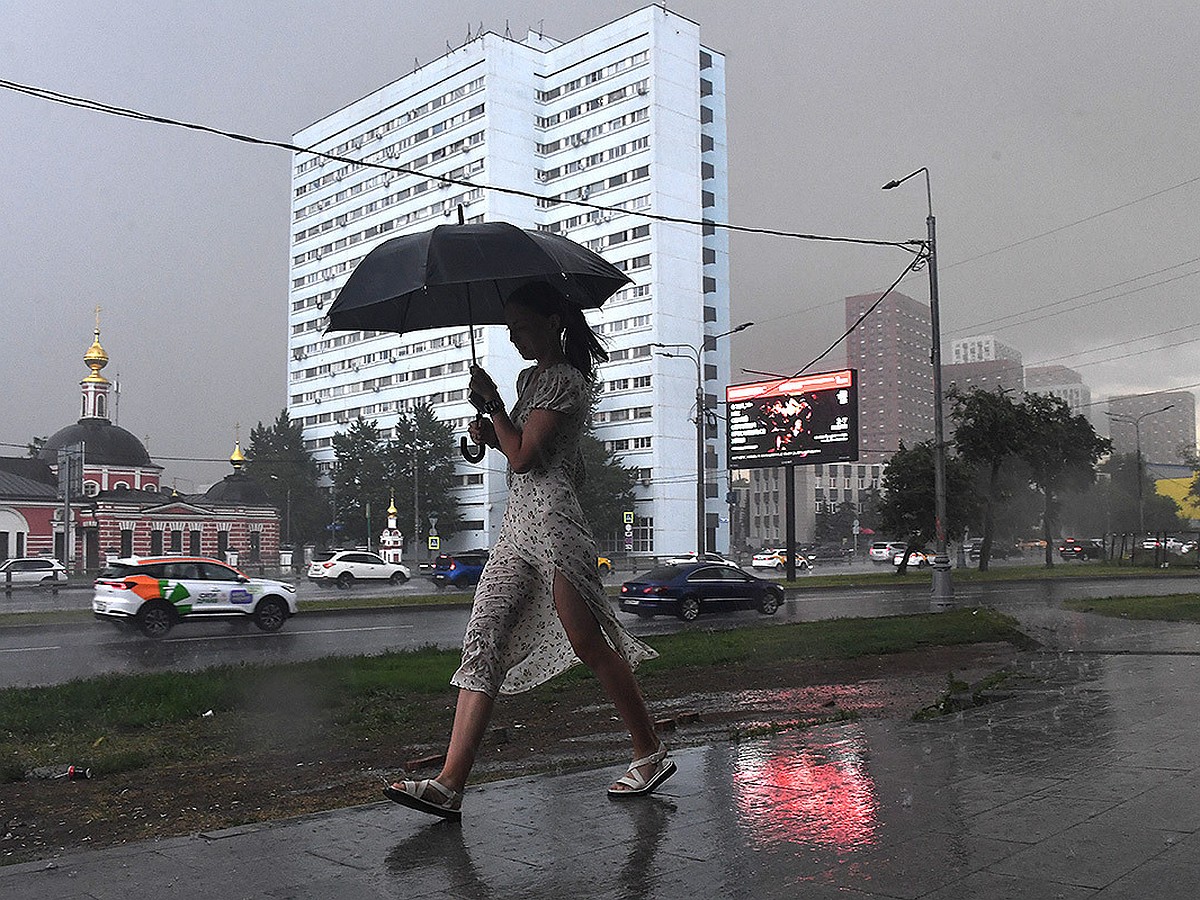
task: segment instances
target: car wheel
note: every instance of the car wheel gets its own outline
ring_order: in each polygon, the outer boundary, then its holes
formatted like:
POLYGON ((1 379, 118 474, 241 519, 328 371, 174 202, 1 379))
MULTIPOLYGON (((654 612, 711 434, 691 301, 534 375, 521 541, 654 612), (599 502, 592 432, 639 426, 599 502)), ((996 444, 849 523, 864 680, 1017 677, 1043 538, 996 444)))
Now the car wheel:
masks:
POLYGON ((344 590, 350 588, 354 581, 354 576, 348 572, 343 572, 337 577, 336 581, 337 587, 344 590))
POLYGON ((136 615, 137 626, 144 636, 153 639, 160 639, 166 635, 174 625, 175 613, 172 607, 163 600, 145 602, 136 615))
POLYGON ((776 561, 774 568, 778 571, 782 571, 785 567, 783 561, 776 561))
POLYGON ((774 615, 780 605, 780 598, 773 592, 769 592, 763 597, 759 607, 760 612, 765 615, 774 615))
POLYGON ((693 621, 699 616, 700 610, 699 602, 697 598, 689 596, 680 600, 678 610, 678 617, 685 621, 693 621))
POLYGON ((284 601, 276 597, 267 597, 260 601, 256 607, 253 616, 254 624, 264 632, 274 632, 280 629, 288 617, 288 609, 284 601))
POLYGON ((807 571, 810 567, 810 563, 806 560, 800 560, 797 567, 799 571, 807 571))
POLYGON ((600 575, 608 575, 611 571, 611 566, 607 565, 600 565, 598 568, 600 575))
POLYGON ((926 568, 930 566, 930 563, 928 559, 923 559, 918 562, 917 568, 921 569, 926 568))
POLYGON ((391 585, 399 585, 405 583, 409 578, 402 572, 394 572, 389 580, 391 585))

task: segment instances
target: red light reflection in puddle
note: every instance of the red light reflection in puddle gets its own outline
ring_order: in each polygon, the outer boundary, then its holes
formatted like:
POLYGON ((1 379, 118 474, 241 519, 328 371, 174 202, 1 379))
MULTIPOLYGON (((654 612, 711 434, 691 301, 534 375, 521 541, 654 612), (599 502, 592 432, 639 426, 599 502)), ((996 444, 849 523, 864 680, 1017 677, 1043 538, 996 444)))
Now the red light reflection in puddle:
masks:
POLYGON ((861 734, 800 747, 772 747, 765 744, 739 746, 735 749, 734 798, 741 819, 755 843, 805 843, 845 852, 873 845, 878 824, 878 803, 873 782, 865 767, 866 742, 861 734))

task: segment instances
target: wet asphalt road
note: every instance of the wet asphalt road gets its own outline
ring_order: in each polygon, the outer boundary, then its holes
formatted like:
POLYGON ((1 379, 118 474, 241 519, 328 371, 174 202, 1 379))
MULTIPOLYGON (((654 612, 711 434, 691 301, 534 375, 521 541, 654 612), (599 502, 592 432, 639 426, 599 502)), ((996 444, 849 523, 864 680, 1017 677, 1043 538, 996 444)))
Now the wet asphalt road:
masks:
MULTIPOLYGON (((467 606, 321 612, 321 598, 335 595, 304 584, 301 589, 302 612, 275 634, 265 634, 246 622, 203 622, 178 625, 166 639, 155 642, 100 622, 59 625, 0 626, 0 687, 53 684, 100 674, 196 670, 218 665, 301 661, 331 656, 367 655, 432 645, 444 648, 458 648, 468 615, 467 606)), ((766 622, 778 624, 838 617, 907 614, 930 610, 929 585, 921 583, 892 588, 829 589, 789 599, 774 617, 766 618, 751 610, 708 614, 692 624, 666 617, 643 621, 622 613, 622 619, 636 635, 649 636, 699 628, 734 628, 766 622)), ((1140 579, 1099 578, 1082 580, 958 585, 955 598, 959 606, 993 606, 1002 610, 1055 606, 1064 598, 1186 593, 1196 591, 1197 578, 1140 579)), ((45 608, 88 608, 91 589, 70 589, 52 595, 47 592, 19 592, 6 601, 0 594, 0 609, 33 606, 45 608)), ((403 592, 426 593, 426 583, 415 580, 403 592)), ((355 593, 365 596, 372 589, 360 588, 355 593)), ((380 588, 381 593, 396 594, 396 589, 380 588)))

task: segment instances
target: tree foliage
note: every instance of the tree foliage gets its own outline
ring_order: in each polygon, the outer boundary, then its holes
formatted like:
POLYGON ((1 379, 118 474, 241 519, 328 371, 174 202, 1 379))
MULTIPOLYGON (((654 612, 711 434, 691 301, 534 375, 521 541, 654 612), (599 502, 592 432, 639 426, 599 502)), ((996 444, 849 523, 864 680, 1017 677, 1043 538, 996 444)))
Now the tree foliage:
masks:
MULTIPOLYGON (((853 524, 859 517, 854 503, 850 501, 843 501, 834 512, 821 511, 816 514, 816 518, 814 534, 817 541, 823 543, 835 543, 839 544, 853 536, 853 524)), ((860 528, 862 523, 860 519, 860 528)))
MULTIPOLYGON (((911 549, 931 544, 936 540, 934 458, 933 441, 924 441, 910 448, 901 445, 884 470, 882 478, 883 495, 879 505, 879 524, 883 531, 905 539, 911 549)), ((978 517, 980 501, 972 468, 962 459, 949 455, 946 460, 946 513, 945 531, 948 539, 960 539, 967 525, 978 517)))
POLYGON ((959 457, 974 467, 978 475, 981 504, 982 543, 980 548, 979 569, 984 572, 988 569, 995 532, 997 507, 1013 497, 1015 491, 1022 488, 1007 476, 1020 460, 1019 455, 1024 438, 1022 406, 1014 401, 1008 391, 989 391, 974 389, 964 393, 952 391, 948 394, 953 404, 951 416, 956 423, 954 441, 959 457))
POLYGON ((325 525, 329 520, 328 493, 319 486, 319 468, 304 445, 302 423, 291 420, 285 408, 271 425, 260 422, 251 430, 246 469, 248 475, 258 482, 284 518, 282 534, 294 544, 324 542, 325 525))
POLYGON ((606 537, 623 529, 623 512, 634 509, 634 486, 637 481, 637 468, 626 468, 589 429, 583 433, 580 446, 586 474, 586 478, 577 493, 585 519, 591 527, 598 543, 603 545, 606 537))
POLYGON ((1139 475, 1136 454, 1114 454, 1099 465, 1097 484, 1085 492, 1068 492, 1063 499, 1062 522, 1078 536, 1093 536, 1109 532, 1135 533, 1140 531, 1141 512, 1144 511, 1145 529, 1151 532, 1167 532, 1187 530, 1189 522, 1181 515, 1178 503, 1173 498, 1157 494, 1153 478, 1143 468, 1139 475), (1139 510, 1138 486, 1141 480, 1142 511, 1139 510))
POLYGON ((1094 483, 1097 461, 1111 450, 1111 442, 1099 436, 1084 416, 1072 414, 1067 403, 1059 397, 1025 393, 1022 405, 1022 438, 1018 455, 1028 465, 1030 481, 1041 491, 1043 500, 1042 521, 1046 568, 1053 567, 1053 554, 1061 495, 1068 491, 1082 491, 1094 483))
POLYGON ((395 504, 398 511, 398 527, 406 537, 406 547, 416 547, 411 541, 428 535, 432 519, 436 519, 438 535, 450 535, 460 530, 462 523, 455 487, 455 460, 458 452, 452 427, 435 416, 431 405, 421 404, 399 418, 395 430, 395 438, 387 447, 390 469, 390 485, 395 487, 395 504))
POLYGON ((438 535, 453 535, 462 525, 454 489, 454 444, 451 426, 437 419, 426 403, 398 417, 394 439, 383 440, 376 421, 359 419, 334 437, 333 499, 338 539, 343 544, 374 544, 380 531, 386 526, 387 512, 394 496, 399 528, 405 535, 407 547, 413 547, 413 539, 429 533, 430 517, 436 518, 438 535), (410 534, 416 525, 420 534, 410 534))

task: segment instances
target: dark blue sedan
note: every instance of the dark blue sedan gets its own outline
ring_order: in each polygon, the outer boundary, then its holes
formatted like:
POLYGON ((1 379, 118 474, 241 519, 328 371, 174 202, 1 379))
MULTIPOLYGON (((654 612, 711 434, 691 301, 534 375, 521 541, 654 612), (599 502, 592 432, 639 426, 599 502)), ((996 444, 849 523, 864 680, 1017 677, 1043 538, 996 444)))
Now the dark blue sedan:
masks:
POLYGON ((686 621, 693 621, 701 612, 719 609, 753 607, 767 615, 774 614, 784 600, 784 592, 777 584, 758 578, 730 565, 714 565, 701 563, 662 566, 623 584, 620 593, 620 609, 647 618, 662 614, 675 615, 686 621))

